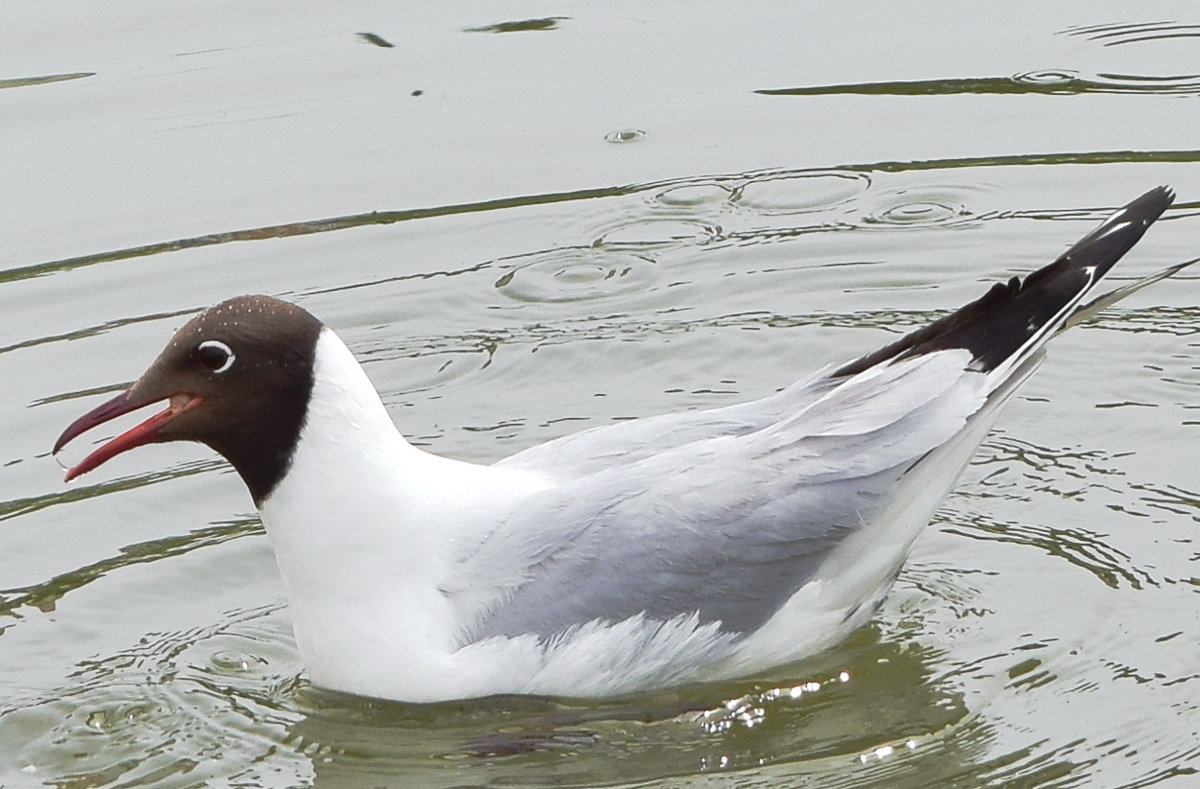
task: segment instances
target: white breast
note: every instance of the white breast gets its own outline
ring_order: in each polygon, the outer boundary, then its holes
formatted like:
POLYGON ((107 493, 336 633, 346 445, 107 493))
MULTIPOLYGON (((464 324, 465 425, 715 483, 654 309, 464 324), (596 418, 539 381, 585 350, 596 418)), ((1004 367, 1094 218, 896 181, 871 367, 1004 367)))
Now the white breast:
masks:
POLYGON ((443 595, 438 585, 460 553, 479 543, 495 520, 544 483, 526 472, 496 469, 442 458, 412 447, 397 431, 361 366, 332 330, 324 329, 317 345, 314 383, 307 418, 287 474, 260 508, 288 595, 297 642, 314 683, 343 691, 410 699, 461 697, 463 692, 450 686, 464 679, 451 658, 464 613, 443 595))

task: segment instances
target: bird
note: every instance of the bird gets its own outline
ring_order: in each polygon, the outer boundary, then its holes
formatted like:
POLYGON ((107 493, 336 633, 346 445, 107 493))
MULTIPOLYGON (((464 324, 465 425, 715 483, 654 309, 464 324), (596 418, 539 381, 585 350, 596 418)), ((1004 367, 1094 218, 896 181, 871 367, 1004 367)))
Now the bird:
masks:
POLYGON ((205 310, 180 328, 136 383, 72 422, 54 444, 54 454, 81 434, 124 414, 161 402, 167 407, 93 451, 67 472, 67 482, 134 447, 166 441, 199 441, 225 458, 245 482, 270 540, 288 600, 296 643, 311 684, 347 694, 419 703, 509 694, 604 697, 752 676, 828 649, 870 620, 897 578, 912 546, 991 427, 999 409, 1042 363, 1047 341, 1122 297, 1182 270, 1190 260, 1097 296, 1099 281, 1175 199, 1169 187, 1156 187, 1124 206, 1048 265, 1025 276, 995 283, 981 297, 874 352, 812 373, 764 398, 722 407, 645 417, 568 434, 484 465, 440 456, 412 445, 397 429, 365 371, 334 331, 301 307, 266 295, 237 296, 205 310))

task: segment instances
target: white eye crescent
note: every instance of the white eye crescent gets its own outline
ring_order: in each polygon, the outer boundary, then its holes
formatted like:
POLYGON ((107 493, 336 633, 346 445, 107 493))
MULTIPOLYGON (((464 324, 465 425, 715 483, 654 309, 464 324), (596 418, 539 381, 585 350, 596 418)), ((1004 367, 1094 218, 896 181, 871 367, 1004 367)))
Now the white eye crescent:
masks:
POLYGON ((194 363, 201 369, 208 372, 220 374, 230 369, 236 360, 236 356, 228 345, 218 340, 207 340, 200 343, 193 352, 192 357, 194 363))

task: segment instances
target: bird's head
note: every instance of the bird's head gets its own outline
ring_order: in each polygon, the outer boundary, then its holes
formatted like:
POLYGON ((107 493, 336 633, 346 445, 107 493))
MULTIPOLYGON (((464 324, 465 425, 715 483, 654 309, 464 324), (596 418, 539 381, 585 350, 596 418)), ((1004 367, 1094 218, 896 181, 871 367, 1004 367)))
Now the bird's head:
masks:
POLYGON ((243 477, 257 502, 262 499, 284 473, 303 424, 313 383, 314 355, 322 324, 304 309, 268 296, 235 297, 205 311, 180 328, 157 358, 131 387, 76 419, 60 436, 52 449, 55 453, 80 434, 122 415, 162 401, 166 408, 99 447, 67 472, 68 481, 98 467, 118 454, 145 444, 179 440, 203 442, 229 460, 243 477))

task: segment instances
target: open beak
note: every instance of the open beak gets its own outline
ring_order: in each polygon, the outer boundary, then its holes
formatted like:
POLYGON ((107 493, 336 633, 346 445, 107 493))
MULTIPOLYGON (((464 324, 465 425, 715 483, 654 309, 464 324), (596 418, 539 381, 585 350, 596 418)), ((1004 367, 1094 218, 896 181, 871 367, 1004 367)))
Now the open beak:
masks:
MULTIPOLYGON (((201 397, 184 393, 178 393, 167 397, 168 407, 145 421, 109 441, 90 454, 66 473, 65 481, 69 481, 99 466, 116 455, 138 446, 156 441, 161 429, 178 416, 199 406, 203 401, 201 397)), ((118 395, 78 418, 60 435, 53 448, 53 454, 57 454, 66 444, 81 434, 101 424, 164 399, 160 397, 139 397, 134 394, 135 387, 118 395)))

